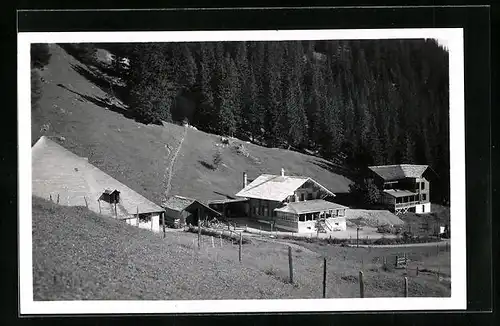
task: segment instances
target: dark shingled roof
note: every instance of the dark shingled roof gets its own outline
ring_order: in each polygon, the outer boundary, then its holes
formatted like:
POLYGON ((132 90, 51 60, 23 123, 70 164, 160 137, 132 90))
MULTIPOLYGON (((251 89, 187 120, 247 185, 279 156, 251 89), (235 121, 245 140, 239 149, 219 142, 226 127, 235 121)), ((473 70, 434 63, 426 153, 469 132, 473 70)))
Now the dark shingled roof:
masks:
POLYGON ((186 197, 178 196, 173 196, 168 199, 163 205, 163 207, 179 212, 184 210, 194 203, 197 202, 201 205, 203 206, 210 211, 217 215, 221 215, 220 213, 214 210, 202 202, 198 201, 198 200, 186 197))
POLYGON ((297 214, 303 214, 324 211, 332 209, 347 209, 348 207, 335 203, 319 199, 317 200, 311 200, 296 202, 292 202, 283 207, 275 209, 275 211, 285 212, 297 214))
POLYGON ((428 165, 399 164, 399 165, 372 166, 368 168, 386 181, 390 181, 395 180, 407 178, 420 178, 427 169, 428 165))

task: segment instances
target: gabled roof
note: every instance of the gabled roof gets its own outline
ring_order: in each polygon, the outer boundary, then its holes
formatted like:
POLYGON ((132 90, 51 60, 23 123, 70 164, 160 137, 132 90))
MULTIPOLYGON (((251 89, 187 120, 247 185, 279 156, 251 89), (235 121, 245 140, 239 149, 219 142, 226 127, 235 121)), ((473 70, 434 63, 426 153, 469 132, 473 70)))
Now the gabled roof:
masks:
POLYGON ((384 190, 384 193, 396 198, 400 197, 404 197, 414 195, 418 195, 418 194, 407 190, 393 189, 386 189, 388 190, 384 190))
POLYGON ((210 205, 223 204, 236 203, 241 202, 245 202, 249 200, 246 198, 237 198, 235 199, 223 199, 211 200, 207 203, 210 205))
POLYGON ((369 169, 378 175, 386 181, 390 181, 395 180, 407 178, 420 178, 428 168, 428 165, 397 164, 399 165, 370 166, 369 169))
POLYGON ((119 191, 115 189, 114 190, 108 189, 107 189, 103 192, 107 194, 113 194, 111 193, 118 192, 119 194, 119 191))
POLYGON ((175 211, 180 212, 186 209, 194 203, 197 203, 203 206, 208 210, 213 212, 213 213, 217 215, 221 215, 220 213, 214 210, 202 202, 195 199, 176 195, 169 198, 163 205, 166 208, 168 208, 175 211))
POLYGON ((275 209, 274 211, 285 212, 296 214, 303 214, 319 212, 329 210, 343 209, 347 209, 347 207, 342 205, 323 200, 320 199, 316 200, 310 200, 306 201, 294 202, 289 203, 283 207, 275 209))
MULTIPOLYGON (((59 196, 59 204, 67 206, 84 206, 88 205, 89 209, 98 213, 100 212, 98 200, 103 193, 110 190, 120 192, 120 202, 117 210, 118 218, 125 218, 138 213, 145 213, 164 212, 163 208, 149 200, 91 164, 84 158, 78 156, 43 135, 32 148, 32 194, 46 199, 59 196)), ((101 212, 106 215, 109 208, 105 203, 101 201, 101 212)))
POLYGON ((236 197, 240 197, 260 199, 276 201, 283 201, 306 182, 310 181, 322 188, 328 193, 333 196, 335 196, 332 192, 311 178, 299 176, 287 176, 263 174, 249 184, 235 195, 236 197))

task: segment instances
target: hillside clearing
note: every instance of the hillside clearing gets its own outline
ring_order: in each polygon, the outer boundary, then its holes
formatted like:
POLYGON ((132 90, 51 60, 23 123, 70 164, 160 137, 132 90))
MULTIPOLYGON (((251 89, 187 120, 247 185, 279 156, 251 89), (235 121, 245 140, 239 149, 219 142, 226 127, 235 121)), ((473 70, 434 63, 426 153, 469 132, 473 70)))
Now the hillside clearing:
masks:
MULTIPOLYGON (((294 284, 289 284, 287 248, 285 244, 252 240, 250 244, 243 245, 243 263, 238 263, 238 245, 224 240, 221 248, 218 238, 213 249, 210 237, 202 236, 202 250, 196 250, 196 234, 170 231, 165 239, 158 235, 91 212, 82 207, 64 207, 33 197, 33 248, 34 300, 97 300, 101 299, 130 300, 237 299, 321 298, 323 255, 328 257, 327 298, 348 297, 358 297, 359 289, 356 279, 359 269, 365 270, 365 293, 367 297, 387 297, 402 296, 401 273, 380 270, 380 262, 365 255, 363 265, 359 260, 361 250, 331 246, 317 246, 313 244, 297 244, 293 250, 294 260, 294 284), (305 247, 317 253, 313 254, 301 248, 305 247)), ((439 281, 432 275, 411 276, 410 296, 450 296, 449 283, 439 281)))

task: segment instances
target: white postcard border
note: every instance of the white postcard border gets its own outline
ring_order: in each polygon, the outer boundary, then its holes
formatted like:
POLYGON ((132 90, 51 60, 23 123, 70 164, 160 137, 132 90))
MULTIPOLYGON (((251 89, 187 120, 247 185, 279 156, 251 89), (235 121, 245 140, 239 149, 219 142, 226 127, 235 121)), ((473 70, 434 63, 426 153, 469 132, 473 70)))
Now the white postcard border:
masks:
POLYGON ((463 28, 430 28, 425 29, 288 30, 232 31, 117 32, 64 32, 18 33, 18 105, 19 213, 18 221, 19 231, 19 282, 20 314, 98 314, 205 313, 298 312, 342 311, 395 311, 418 310, 459 310, 466 309, 466 269, 465 140, 463 28), (211 41, 241 41, 359 39, 417 39, 428 38, 436 39, 449 50, 450 151, 451 221, 451 298, 374 298, 322 299, 230 300, 106 301, 33 301, 31 174, 31 142, 30 43, 131 42, 188 42, 211 41))

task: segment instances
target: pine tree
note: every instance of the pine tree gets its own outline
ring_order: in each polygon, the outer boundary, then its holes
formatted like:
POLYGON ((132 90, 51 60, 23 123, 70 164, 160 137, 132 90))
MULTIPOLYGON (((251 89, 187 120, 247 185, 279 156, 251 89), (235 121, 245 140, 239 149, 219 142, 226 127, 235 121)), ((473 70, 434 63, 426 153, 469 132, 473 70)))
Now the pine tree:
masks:
POLYGON ((280 106, 281 100, 281 80, 280 67, 278 62, 278 58, 281 58, 281 53, 277 42, 270 42, 267 46, 265 56, 263 78, 263 102, 266 109, 265 121, 265 136, 267 145, 274 147, 282 144, 283 140, 281 124, 283 111, 280 106))
POLYGON ((48 64, 50 60, 51 56, 50 50, 48 44, 42 43, 34 43, 32 44, 31 45, 30 53, 31 59, 31 67, 34 68, 42 68, 48 64))
POLYGON ((238 92, 237 88, 238 78, 238 72, 233 60, 228 55, 224 58, 225 63, 220 74, 220 81, 217 96, 217 102, 219 106, 218 111, 218 130, 220 134, 232 136, 235 134, 237 125, 237 120, 235 112, 235 107, 237 106, 238 92))
POLYGON ((128 90, 129 88, 128 101, 130 106, 137 118, 147 123, 157 123, 161 120, 171 121, 171 116, 170 112, 174 97, 176 93, 175 84, 172 79, 170 66, 168 61, 164 54, 165 50, 165 45, 161 44, 152 44, 142 45, 138 44, 131 50, 130 67, 130 71, 128 77, 128 90))

